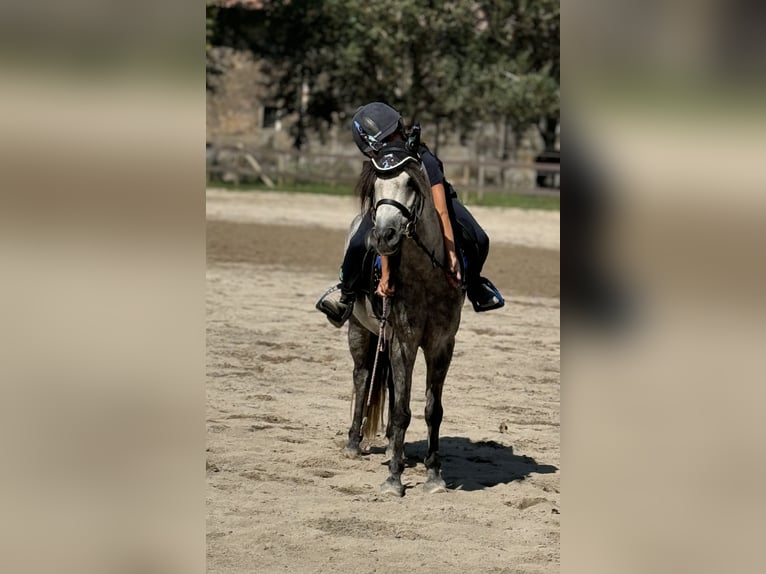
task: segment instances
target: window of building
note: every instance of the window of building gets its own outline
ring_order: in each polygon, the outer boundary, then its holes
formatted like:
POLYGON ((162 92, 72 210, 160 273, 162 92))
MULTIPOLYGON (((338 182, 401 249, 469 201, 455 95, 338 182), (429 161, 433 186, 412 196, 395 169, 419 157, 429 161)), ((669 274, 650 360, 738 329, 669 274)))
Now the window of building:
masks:
POLYGON ((278 108, 271 106, 265 106, 263 110, 263 122, 262 124, 263 128, 274 128, 277 123, 278 119, 278 108))

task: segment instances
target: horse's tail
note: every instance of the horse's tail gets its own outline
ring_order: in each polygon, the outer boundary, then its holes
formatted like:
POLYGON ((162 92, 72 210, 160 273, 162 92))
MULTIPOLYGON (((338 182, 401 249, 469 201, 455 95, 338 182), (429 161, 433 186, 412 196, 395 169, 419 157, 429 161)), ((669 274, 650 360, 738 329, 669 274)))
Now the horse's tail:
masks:
POLYGON ((383 422, 386 399, 387 383, 389 378, 390 368, 389 356, 387 350, 378 352, 378 338, 373 336, 370 347, 370 373, 368 382, 365 386, 368 391, 369 404, 365 408, 362 431, 363 440, 369 445, 377 434, 379 429, 383 426, 383 422), (377 366, 375 364, 377 354, 377 366))

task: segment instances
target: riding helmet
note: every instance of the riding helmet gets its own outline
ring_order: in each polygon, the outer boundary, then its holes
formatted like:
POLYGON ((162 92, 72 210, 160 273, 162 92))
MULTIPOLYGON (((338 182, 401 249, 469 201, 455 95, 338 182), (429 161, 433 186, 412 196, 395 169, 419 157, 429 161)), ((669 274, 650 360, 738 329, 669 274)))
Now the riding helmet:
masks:
POLYGON ((358 108, 352 119, 352 132, 354 141, 363 154, 380 151, 384 139, 401 128, 401 114, 387 104, 380 102, 374 102, 358 108))

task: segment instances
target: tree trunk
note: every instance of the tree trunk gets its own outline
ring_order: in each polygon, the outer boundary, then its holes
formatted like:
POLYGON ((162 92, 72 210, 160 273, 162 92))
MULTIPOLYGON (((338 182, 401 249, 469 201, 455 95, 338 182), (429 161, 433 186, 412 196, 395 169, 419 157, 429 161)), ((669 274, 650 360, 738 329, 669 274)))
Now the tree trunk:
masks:
POLYGON ((298 117, 297 124, 295 128, 295 132, 294 147, 300 151, 306 141, 306 108, 304 98, 304 93, 306 84, 305 81, 306 74, 303 70, 301 73, 301 79, 297 88, 297 105, 298 117))
MULTIPOLYGON (((501 161, 507 161, 509 158, 509 131, 510 127, 509 124, 508 117, 507 115, 503 117, 503 140, 501 156, 501 161)), ((505 189, 506 185, 506 169, 501 167, 500 174, 500 181, 503 188, 505 189)))
POLYGON ((509 133, 510 127, 507 114, 503 119, 503 142, 501 158, 504 161, 509 159, 509 133))

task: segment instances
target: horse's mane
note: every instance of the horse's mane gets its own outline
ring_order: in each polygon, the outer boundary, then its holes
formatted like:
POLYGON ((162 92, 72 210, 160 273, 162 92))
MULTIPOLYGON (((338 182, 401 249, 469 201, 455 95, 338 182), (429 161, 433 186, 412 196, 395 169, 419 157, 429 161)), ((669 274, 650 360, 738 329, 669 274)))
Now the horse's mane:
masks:
POLYGON ((372 204, 372 200, 374 193, 374 184, 377 178, 372 162, 368 160, 363 163, 360 175, 355 186, 354 192, 360 200, 360 204, 361 212, 366 214, 371 210, 372 204))
MULTIPOLYGON (((378 177, 372 162, 368 160, 363 163, 362 170, 355 186, 354 192, 360 200, 360 204, 361 212, 365 214, 370 212, 373 207, 374 185, 378 177)), ((417 165, 409 164, 403 169, 419 184, 415 187, 421 194, 426 195, 426 191, 430 191, 430 187, 421 167, 421 163, 417 165)))

